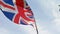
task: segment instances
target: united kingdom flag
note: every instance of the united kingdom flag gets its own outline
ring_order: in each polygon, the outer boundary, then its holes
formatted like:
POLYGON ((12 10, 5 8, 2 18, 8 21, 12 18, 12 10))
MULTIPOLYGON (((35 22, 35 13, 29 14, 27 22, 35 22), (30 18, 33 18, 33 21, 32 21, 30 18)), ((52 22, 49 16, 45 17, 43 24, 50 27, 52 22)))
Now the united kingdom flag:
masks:
POLYGON ((35 22, 33 13, 30 8, 30 7, 25 0, 0 0, 0 9, 8 19, 12 21, 17 24, 21 24, 25 25, 34 24, 34 22, 35 22))

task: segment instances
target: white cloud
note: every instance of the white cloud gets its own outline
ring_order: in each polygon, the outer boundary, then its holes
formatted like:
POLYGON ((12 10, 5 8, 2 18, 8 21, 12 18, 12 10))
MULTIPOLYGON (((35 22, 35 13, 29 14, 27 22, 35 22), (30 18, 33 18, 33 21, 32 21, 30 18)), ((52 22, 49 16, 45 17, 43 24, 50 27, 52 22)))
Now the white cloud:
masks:
POLYGON ((52 25, 56 31, 60 32, 60 16, 59 5, 58 7, 59 3, 57 4, 56 2, 52 4, 52 14, 54 18, 52 21, 53 25, 52 25))
POLYGON ((52 34, 49 30, 44 27, 46 26, 42 26, 38 25, 39 34, 52 34))
POLYGON ((20 28, 17 29, 19 30, 22 32, 24 32, 26 34, 36 34, 36 32, 32 26, 30 25, 20 25, 20 28), (22 30, 20 30, 20 29, 21 29, 22 30))
POLYGON ((57 25, 55 26, 59 26, 60 24, 60 18, 55 18, 57 19, 53 19, 55 20, 53 22, 57 25))
POLYGON ((7 29, 3 28, 0 27, 0 34, 9 34, 9 31, 7 29))
POLYGON ((52 21, 53 25, 52 25, 54 29, 58 32, 60 32, 60 18, 57 18, 52 21))

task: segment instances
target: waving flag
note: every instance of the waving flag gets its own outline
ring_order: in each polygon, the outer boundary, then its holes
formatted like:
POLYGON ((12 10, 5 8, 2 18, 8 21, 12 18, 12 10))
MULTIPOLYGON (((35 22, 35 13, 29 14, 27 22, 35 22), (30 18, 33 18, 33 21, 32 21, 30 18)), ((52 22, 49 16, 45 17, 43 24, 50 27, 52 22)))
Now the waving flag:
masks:
POLYGON ((2 10, 1 10, 4 14, 6 17, 12 21, 17 24, 21 24, 25 25, 34 24, 35 20, 34 19, 33 13, 30 8, 30 7, 25 0, 14 0, 16 1, 12 0, 0 0, 0 6, 2 10))

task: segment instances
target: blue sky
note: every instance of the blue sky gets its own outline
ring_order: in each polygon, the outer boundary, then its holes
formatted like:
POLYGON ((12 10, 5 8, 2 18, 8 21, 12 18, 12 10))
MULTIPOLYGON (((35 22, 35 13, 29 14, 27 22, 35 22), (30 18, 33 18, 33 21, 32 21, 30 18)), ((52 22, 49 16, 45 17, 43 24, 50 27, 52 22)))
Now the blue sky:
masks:
MULTIPOLYGON (((37 27, 38 25, 39 34, 60 34, 60 17, 59 6, 58 5, 60 4, 60 0, 26 0, 30 6, 34 14, 34 16, 36 21, 37 27)), ((0 34, 36 34, 36 32, 33 27, 32 27, 29 25, 25 26, 27 25, 19 25, 15 24, 7 18, 4 16, 4 15, 0 10, 0 34)))

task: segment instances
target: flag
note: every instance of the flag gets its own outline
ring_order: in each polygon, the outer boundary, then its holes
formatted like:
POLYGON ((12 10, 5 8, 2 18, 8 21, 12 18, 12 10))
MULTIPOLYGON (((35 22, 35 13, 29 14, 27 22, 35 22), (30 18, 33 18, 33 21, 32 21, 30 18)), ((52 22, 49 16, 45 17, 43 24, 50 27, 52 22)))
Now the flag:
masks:
POLYGON ((17 24, 27 25, 31 25, 35 23, 35 21, 33 13, 30 7, 25 0, 0 0, 0 8, 1 10, 7 18, 17 24))

